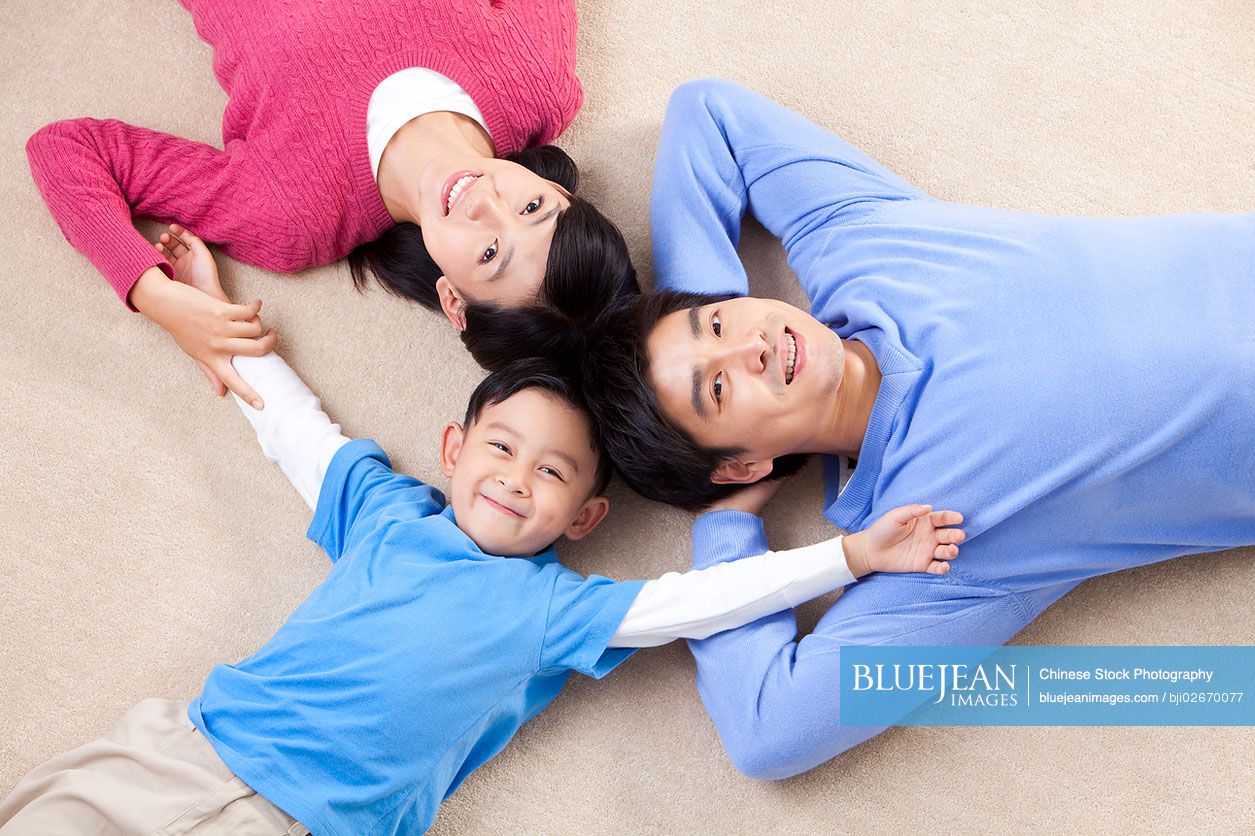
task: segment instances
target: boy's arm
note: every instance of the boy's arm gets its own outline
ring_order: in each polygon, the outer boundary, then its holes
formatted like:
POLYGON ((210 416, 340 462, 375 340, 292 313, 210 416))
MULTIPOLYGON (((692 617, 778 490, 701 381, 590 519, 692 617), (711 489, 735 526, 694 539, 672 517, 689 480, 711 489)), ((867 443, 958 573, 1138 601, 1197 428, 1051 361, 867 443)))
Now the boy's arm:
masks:
POLYGON ((846 560, 841 536, 820 543, 781 552, 767 552, 682 573, 669 573, 644 585, 609 644, 613 647, 653 647, 681 638, 700 639, 754 621, 769 614, 794 607, 806 601, 856 581, 846 560))
POLYGON ((312 511, 317 508, 320 490, 329 465, 339 449, 350 441, 321 409, 319 400, 278 354, 272 352, 261 357, 235 357, 232 362, 237 372, 263 399, 266 407, 260 411, 254 409, 232 392, 233 398, 255 431, 263 453, 267 459, 278 464, 312 511))

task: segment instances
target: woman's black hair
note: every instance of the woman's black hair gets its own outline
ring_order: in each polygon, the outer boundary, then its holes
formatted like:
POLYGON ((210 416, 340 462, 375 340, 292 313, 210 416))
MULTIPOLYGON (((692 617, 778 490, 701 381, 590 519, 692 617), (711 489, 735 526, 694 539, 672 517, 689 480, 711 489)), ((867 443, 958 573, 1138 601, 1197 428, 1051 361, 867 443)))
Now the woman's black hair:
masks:
MULTIPOLYGON (((610 299, 622 294, 639 292, 625 241, 615 225, 588 202, 573 195, 578 185, 578 171, 573 160, 557 146, 545 145, 504 157, 572 193, 571 206, 558 215, 546 269, 535 304, 554 308, 579 319, 592 314, 610 299)), ((443 272, 433 260, 424 243, 420 227, 411 223, 398 223, 374 241, 358 246, 347 257, 353 281, 358 290, 365 290, 371 273, 386 291, 437 311, 441 309, 435 286, 443 272)), ((473 320, 479 328, 501 310, 501 306, 468 301, 468 330, 473 320)))

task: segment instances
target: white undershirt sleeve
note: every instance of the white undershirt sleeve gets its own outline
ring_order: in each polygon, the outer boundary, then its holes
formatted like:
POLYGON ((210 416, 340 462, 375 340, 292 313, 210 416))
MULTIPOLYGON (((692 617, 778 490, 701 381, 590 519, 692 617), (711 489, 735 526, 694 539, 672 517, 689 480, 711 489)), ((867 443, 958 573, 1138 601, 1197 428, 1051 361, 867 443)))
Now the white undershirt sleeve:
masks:
POLYGON ((848 568, 839 536, 830 540, 797 549, 767 553, 682 573, 669 573, 644 585, 608 646, 613 647, 649 647, 661 645, 678 638, 701 639, 794 606, 855 581, 848 568))
POLYGON ((318 399, 281 357, 272 352, 260 357, 237 356, 231 360, 237 372, 262 398, 265 408, 258 412, 233 393, 233 398, 253 427, 265 457, 279 466, 311 510, 316 508, 322 481, 335 454, 349 440, 322 410, 318 399))

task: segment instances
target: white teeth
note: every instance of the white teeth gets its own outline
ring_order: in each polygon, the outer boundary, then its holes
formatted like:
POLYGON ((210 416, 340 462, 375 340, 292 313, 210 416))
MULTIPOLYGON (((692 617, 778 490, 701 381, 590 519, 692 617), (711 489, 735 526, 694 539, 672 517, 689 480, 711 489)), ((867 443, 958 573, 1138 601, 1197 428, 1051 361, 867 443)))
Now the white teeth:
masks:
POLYGON ((448 209, 452 210, 458 200, 466 188, 478 178, 474 175, 468 174, 458 180, 450 191, 448 198, 448 209))
POLYGON ((786 385, 792 382, 794 376, 797 347, 795 338, 790 334, 785 333, 788 340, 788 354, 785 373, 785 381, 786 385))

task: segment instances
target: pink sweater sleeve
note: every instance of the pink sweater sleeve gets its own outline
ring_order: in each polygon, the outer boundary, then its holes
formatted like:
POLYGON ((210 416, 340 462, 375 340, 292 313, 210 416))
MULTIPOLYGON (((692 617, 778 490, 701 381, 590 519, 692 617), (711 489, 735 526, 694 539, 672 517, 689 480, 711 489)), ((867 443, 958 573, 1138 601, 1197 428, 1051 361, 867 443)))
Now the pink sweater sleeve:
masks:
POLYGON ((230 244, 226 251, 242 260, 278 266, 299 261, 299 255, 288 251, 300 238, 285 219, 276 216, 277 203, 247 158, 245 143, 233 143, 226 152, 211 146, 117 121, 85 118, 52 123, 34 134, 27 143, 27 153, 35 182, 66 239, 92 262, 125 302, 131 288, 145 270, 156 265, 170 275, 170 267, 133 225, 132 213, 148 216, 162 222, 179 222, 210 242, 230 244))

